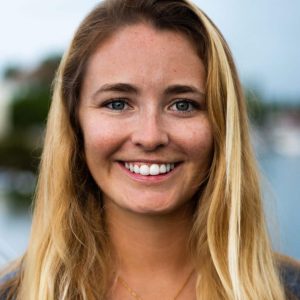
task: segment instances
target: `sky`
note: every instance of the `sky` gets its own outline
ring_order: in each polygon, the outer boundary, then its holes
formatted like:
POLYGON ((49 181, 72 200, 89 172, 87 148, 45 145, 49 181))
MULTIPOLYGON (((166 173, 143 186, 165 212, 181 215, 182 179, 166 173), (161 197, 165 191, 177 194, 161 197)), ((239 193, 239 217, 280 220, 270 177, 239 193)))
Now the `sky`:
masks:
MULTIPOLYGON (((268 98, 277 99, 288 99, 300 103, 300 0, 294 0, 285 1, 279 0, 199 0, 194 2, 207 13, 220 29, 230 46, 242 81, 246 85, 259 90, 268 98)), ((10 0, 2 3, 0 14, 0 73, 8 65, 34 66, 46 56, 50 54, 61 53, 65 50, 81 20, 99 2, 95 0, 53 0, 49 1, 31 0, 10 0)))

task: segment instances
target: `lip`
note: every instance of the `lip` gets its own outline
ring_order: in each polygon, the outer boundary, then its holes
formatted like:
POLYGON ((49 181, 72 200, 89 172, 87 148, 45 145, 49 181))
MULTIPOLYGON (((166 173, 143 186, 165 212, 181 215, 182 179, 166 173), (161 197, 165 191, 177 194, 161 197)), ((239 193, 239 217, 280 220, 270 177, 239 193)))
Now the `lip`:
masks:
POLYGON ((137 163, 154 164, 169 164, 173 163, 177 164, 183 161, 168 161, 164 160, 166 161, 160 160, 147 160, 141 159, 137 159, 135 160, 118 161, 122 163, 128 162, 126 163, 137 163))
MULTIPOLYGON (((182 163, 176 163, 174 169, 169 172, 164 174, 154 175, 149 175, 147 176, 135 173, 133 173, 124 166, 124 162, 122 162, 118 161, 117 163, 124 172, 132 179, 139 182, 146 183, 159 183, 169 179, 172 176, 176 174, 181 167, 182 163)), ((139 162, 149 163, 149 159, 148 161, 140 161, 139 159, 139 162)), ((150 163, 160 163, 157 161, 153 162, 150 163)))

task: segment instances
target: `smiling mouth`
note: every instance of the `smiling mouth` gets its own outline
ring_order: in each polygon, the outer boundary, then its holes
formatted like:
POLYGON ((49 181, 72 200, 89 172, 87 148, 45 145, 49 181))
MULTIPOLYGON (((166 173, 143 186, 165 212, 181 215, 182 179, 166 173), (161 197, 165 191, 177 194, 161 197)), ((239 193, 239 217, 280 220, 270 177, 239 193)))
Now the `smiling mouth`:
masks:
POLYGON ((134 174, 138 174, 144 176, 153 176, 164 175, 169 173, 173 171, 181 162, 165 163, 154 163, 134 162, 120 162, 130 173, 134 174))

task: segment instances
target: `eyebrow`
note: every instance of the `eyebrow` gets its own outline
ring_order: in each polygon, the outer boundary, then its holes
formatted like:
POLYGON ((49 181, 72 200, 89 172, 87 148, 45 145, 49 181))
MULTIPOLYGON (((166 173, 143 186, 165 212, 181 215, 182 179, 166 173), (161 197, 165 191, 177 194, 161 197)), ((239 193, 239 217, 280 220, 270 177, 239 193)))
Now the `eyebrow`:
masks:
MULTIPOLYGON (((126 83, 114 83, 112 84, 105 84, 98 89, 93 95, 92 98, 94 98, 99 94, 105 92, 120 92, 132 94, 139 94, 140 92, 139 88, 134 85, 126 83)), ((204 93, 197 88, 193 86, 187 85, 175 84, 169 86, 165 89, 164 94, 166 96, 181 94, 190 93, 194 93, 198 94, 203 97, 205 97, 205 93, 204 93)))
POLYGON ((197 88, 193 86, 176 84, 174 85, 168 86, 164 92, 165 95, 183 94, 188 93, 193 93, 198 94, 203 97, 205 97, 205 93, 201 91, 197 88))
POLYGON ((139 91, 138 88, 133 85, 125 83, 115 83, 113 84, 105 84, 98 89, 94 94, 93 97, 103 92, 123 92, 127 93, 138 94, 139 91))

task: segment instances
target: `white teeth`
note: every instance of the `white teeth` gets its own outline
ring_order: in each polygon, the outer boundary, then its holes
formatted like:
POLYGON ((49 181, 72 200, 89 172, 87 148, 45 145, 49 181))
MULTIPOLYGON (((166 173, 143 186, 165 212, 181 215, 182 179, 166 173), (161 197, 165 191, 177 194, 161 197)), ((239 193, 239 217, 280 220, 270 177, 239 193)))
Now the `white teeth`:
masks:
POLYGON ((150 175, 158 175, 159 173, 159 165, 155 164, 152 164, 150 167, 150 175))
POLYGON ((159 172, 162 173, 162 174, 167 172, 166 165, 163 164, 161 165, 160 166, 159 172))
POLYGON ((142 165, 140 168, 140 174, 146 176, 150 174, 150 169, 148 165, 142 165))
POLYGON ((140 172, 139 167, 136 165, 134 165, 134 170, 133 168, 134 173, 135 173, 139 174, 140 172))
POLYGON ((155 176, 155 175, 164 174, 169 172, 175 168, 175 164, 174 163, 168 164, 163 164, 157 165, 159 164, 153 164, 149 165, 143 164, 139 166, 136 164, 125 162, 125 167, 129 170, 134 173, 139 174, 146 176, 150 175, 155 176))

